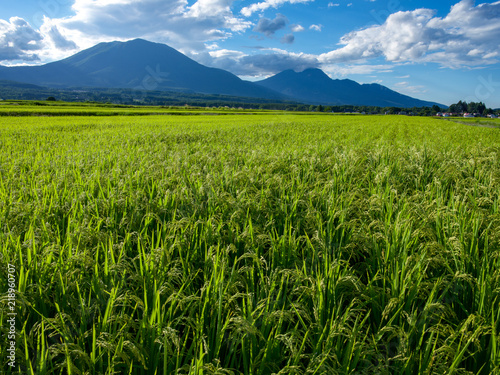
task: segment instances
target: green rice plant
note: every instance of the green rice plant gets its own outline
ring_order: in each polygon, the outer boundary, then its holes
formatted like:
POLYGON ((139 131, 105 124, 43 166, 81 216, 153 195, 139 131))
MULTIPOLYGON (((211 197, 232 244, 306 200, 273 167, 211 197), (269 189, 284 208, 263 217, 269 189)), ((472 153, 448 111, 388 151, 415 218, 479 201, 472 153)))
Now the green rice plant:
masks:
POLYGON ((1 117, 0 130, 0 328, 3 339, 7 332, 7 264, 16 266, 16 368, 6 367, 8 351, 0 344, 0 359, 7 374, 113 374, 357 374, 362 373, 407 374, 461 373, 499 374, 500 289, 499 130, 423 118, 388 116, 295 115, 272 112, 217 116, 111 116, 1 117))

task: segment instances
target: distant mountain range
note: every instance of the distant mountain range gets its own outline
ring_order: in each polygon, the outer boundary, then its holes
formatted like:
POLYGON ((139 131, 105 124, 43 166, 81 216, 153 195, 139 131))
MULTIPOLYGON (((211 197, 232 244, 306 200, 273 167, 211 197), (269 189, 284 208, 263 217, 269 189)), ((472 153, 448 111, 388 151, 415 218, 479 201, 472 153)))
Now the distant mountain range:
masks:
POLYGON ((377 84, 360 84, 352 80, 347 79, 339 80, 334 80, 329 77, 320 69, 307 69, 302 72, 297 73, 292 70, 287 70, 257 83, 262 86, 273 90, 305 103, 344 105, 366 105, 384 107, 431 107, 436 104, 441 107, 446 107, 441 104, 419 100, 396 92, 384 86, 377 84))
POLYGON ((207 67, 196 62, 169 46, 139 39, 126 42, 101 43, 65 59, 39 66, 4 67, 0 65, 0 79, 60 89, 93 87, 106 88, 122 88, 142 90, 170 91, 175 90, 186 92, 229 95, 243 97, 270 99, 279 101, 290 100, 311 104, 386 106, 403 107, 422 107, 437 104, 412 98, 398 93, 378 84, 361 85, 351 80, 332 80, 325 73, 318 69, 308 69, 299 73, 287 70, 260 82, 245 81, 225 70, 207 67))

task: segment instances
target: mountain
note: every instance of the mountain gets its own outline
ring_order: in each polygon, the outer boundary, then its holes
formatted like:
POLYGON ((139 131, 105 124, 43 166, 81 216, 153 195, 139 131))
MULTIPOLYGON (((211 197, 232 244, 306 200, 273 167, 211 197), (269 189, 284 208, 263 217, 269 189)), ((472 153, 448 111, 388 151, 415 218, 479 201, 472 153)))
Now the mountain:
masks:
POLYGON ((14 81, 22 83, 60 89, 85 88, 130 89, 139 91, 179 91, 186 93, 214 94, 274 100, 294 100, 311 104, 388 106, 399 107, 414 107, 431 106, 438 103, 426 102, 403 95, 377 84, 359 84, 351 80, 332 80, 320 69, 307 69, 299 73, 287 70, 260 82, 250 82, 242 80, 228 71, 207 67, 198 63, 165 44, 155 43, 139 39, 125 42, 101 43, 65 59, 39 66, 5 67, 0 65, 0 81, 14 81))
POLYGON ((40 90, 44 89, 43 87, 30 84, 17 82, 4 80, 0 80, 0 87, 5 88, 5 87, 23 89, 36 89, 40 90))
POLYGON ((102 43, 62 60, 39 66, 7 67, 0 66, 0 80, 7 80, 27 83, 54 88, 87 87, 116 88, 130 88, 140 90, 178 90, 205 93, 276 99, 286 99, 283 95, 256 84, 242 80, 231 73, 224 70, 203 66, 174 49, 164 44, 155 43, 139 39, 126 42, 118 42, 102 43))
POLYGON ((338 80, 334 80, 329 77, 320 69, 308 69, 298 73, 292 70, 286 70, 276 75, 261 81, 255 82, 260 85, 269 89, 276 91, 305 103, 335 105, 361 105, 385 107, 430 107, 436 104, 441 107, 447 107, 442 104, 424 101, 400 94, 384 86, 377 84, 360 84, 354 81, 348 79, 338 80))

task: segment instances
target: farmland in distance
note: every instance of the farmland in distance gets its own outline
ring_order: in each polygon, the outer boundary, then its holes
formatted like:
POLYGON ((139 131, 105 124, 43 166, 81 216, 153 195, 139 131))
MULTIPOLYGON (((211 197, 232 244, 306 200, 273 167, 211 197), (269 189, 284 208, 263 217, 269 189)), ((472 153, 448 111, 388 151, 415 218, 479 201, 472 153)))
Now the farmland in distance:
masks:
POLYGON ((353 116, 264 112, 219 115, 69 116, 0 116, 0 256, 1 326, 0 365, 5 373, 52 374, 347 374, 370 373, 395 374, 500 374, 500 129, 407 116, 353 116), (9 367, 6 340, 8 332, 6 299, 8 263, 16 267, 16 368, 9 367))

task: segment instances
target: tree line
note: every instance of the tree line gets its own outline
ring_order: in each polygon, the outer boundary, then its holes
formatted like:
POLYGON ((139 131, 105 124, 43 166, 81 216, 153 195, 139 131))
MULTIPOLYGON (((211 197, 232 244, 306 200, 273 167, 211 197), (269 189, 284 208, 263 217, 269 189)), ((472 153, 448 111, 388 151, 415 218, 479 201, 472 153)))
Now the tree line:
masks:
POLYGON ((460 101, 457 103, 453 104, 448 108, 448 112, 452 113, 461 114, 467 113, 483 115, 484 116, 494 113, 494 110, 486 107, 486 105, 482 102, 471 102, 467 103, 466 101, 460 101))

